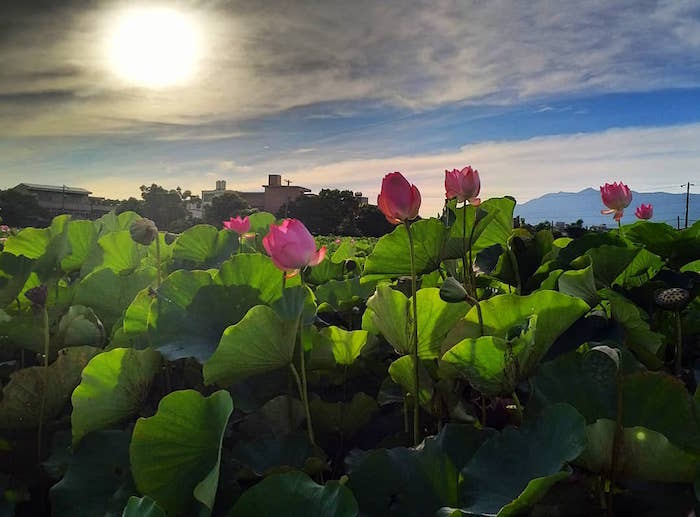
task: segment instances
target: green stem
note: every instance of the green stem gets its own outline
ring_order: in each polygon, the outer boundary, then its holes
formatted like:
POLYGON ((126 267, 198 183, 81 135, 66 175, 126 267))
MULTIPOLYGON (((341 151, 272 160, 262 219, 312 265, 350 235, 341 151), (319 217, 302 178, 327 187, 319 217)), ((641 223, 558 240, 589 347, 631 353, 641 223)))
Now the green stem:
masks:
POLYGON ((475 223, 472 227, 469 238, 468 246, 467 248, 466 233, 466 217, 467 201, 465 201, 463 208, 463 248, 462 259, 464 272, 463 275, 465 279, 464 286, 466 291, 472 293, 473 303, 476 307, 480 332, 480 336, 484 336, 483 317, 478 297, 478 294, 476 284, 476 279, 474 274, 473 265, 472 249, 473 245, 473 239, 476 226, 476 218, 475 223), (465 257, 468 253, 469 266, 468 270, 465 262, 465 257), (467 279, 467 271, 468 271, 469 283, 472 287, 467 286, 466 277, 467 279))
POLYGON ((413 441, 416 446, 420 443, 420 420, 419 393, 420 389, 419 384, 419 367, 418 344, 417 307, 417 277, 415 265, 415 256, 413 239, 409 221, 404 221, 408 235, 409 241, 411 270, 412 282, 413 317, 412 336, 413 345, 412 350, 414 366, 414 383, 415 389, 413 395, 413 410, 414 415, 413 428, 413 441))
POLYGON ((613 517, 613 505, 614 489, 616 480, 617 464, 620 450, 622 447, 623 434, 624 430, 623 425, 623 390, 622 375, 619 371, 616 373, 617 397, 617 404, 615 428, 614 433, 609 478, 609 483, 607 495, 607 517, 613 517))
POLYGON ((676 337, 675 364, 675 372, 676 376, 680 376, 682 372, 682 332, 681 317, 679 311, 674 312, 675 317, 676 329, 676 337))
POLYGON ((156 251, 157 273, 157 288, 159 289, 161 285, 162 281, 161 262, 160 238, 160 236, 157 232, 156 237, 156 251))
MULTIPOLYGON (((312 424, 311 423, 311 418, 309 406, 304 386, 304 382, 301 378, 293 362, 290 364, 290 368, 293 374, 299 393, 301 399, 304 405, 306 415, 307 425, 307 431, 310 442, 315 446, 315 441, 312 424)), ((302 353, 303 356, 303 350, 302 353)))
POLYGON ((48 311, 45 305, 42 309, 42 320, 44 344, 44 384, 42 394, 38 427, 37 438, 37 457, 40 462, 42 455, 42 442, 43 423, 46 399, 46 394, 48 387, 48 372, 50 344, 49 331, 48 311))
POLYGON ((406 395, 404 393, 403 402, 403 406, 404 426, 404 430, 407 436, 409 434, 410 430, 409 420, 408 411, 409 413, 408 404, 408 400, 406 395))
POLYGON ((523 416, 523 410, 522 405, 516 392, 514 390, 512 393, 512 397, 516 407, 516 411, 518 415, 520 421, 522 424, 523 416))
POLYGON ((509 243, 507 247, 509 257, 513 271, 516 281, 516 290, 517 288, 516 294, 520 295, 522 290, 521 280, 520 276, 519 267, 516 256, 511 247, 509 243))
POLYGON ((624 238, 624 234, 621 223, 621 219, 616 222, 618 222, 618 226, 619 234, 620 238, 624 238))
MULTIPOLYGON (((307 375, 305 361, 305 354, 302 336, 302 331, 303 325, 302 321, 303 317, 303 308, 302 308, 297 324, 297 333, 300 355, 301 381, 302 391, 302 397, 305 409, 307 422, 307 430, 310 442, 315 446, 315 440, 313 428, 308 397, 308 392, 307 375)), ((302 288, 306 289, 303 276, 303 270, 299 272, 302 288)))

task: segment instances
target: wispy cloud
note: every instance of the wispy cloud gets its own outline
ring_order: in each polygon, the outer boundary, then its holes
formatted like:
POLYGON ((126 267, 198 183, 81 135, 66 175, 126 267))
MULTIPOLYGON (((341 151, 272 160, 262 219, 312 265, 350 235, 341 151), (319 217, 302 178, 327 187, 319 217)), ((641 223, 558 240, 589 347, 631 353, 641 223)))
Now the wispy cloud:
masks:
POLYGON ((193 1, 178 4, 203 26, 207 35, 206 56, 195 81, 183 88, 148 91, 133 89, 113 78, 103 52, 104 36, 120 2, 43 4, 44 10, 11 7, 4 13, 9 22, 0 41, 0 61, 4 62, 0 88, 0 135, 56 135, 116 131, 122 128, 114 119, 127 114, 135 126, 147 121, 184 122, 198 117, 240 120, 304 105, 353 99, 387 103, 418 110, 451 103, 509 103, 561 93, 631 91, 700 86, 700 21, 695 0, 643 2, 636 0, 551 2, 547 0, 470 2, 404 0, 345 2, 259 2, 252 0, 201 3, 193 1), (32 102, 18 102, 17 96, 32 96, 32 102), (52 110, 41 108, 50 98, 52 110))

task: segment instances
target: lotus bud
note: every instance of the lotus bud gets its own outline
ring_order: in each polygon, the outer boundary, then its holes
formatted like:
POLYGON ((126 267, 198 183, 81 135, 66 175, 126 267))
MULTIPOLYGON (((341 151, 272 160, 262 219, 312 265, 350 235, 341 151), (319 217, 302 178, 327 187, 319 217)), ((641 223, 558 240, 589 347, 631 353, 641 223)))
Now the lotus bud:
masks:
POLYGON ((35 307, 42 308, 46 306, 47 297, 48 293, 48 289, 46 285, 42 283, 42 285, 32 288, 25 292, 25 297, 30 300, 35 307))
POLYGON ((158 234, 158 230, 155 224, 152 220, 146 218, 142 218, 134 221, 131 225, 130 230, 131 238, 137 243, 148 246, 154 241, 158 234))

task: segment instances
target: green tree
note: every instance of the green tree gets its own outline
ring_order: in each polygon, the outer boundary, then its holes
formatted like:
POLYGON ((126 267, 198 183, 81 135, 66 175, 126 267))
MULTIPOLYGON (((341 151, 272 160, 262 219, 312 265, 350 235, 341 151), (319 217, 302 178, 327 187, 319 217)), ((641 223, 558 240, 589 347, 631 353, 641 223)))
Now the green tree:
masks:
POLYGON ((220 227, 223 221, 227 220, 232 217, 250 214, 251 208, 247 201, 237 194, 231 192, 227 192, 222 195, 213 198, 210 206, 206 207, 204 215, 204 221, 209 224, 220 227))
POLYGON ((278 217, 289 217, 301 220, 311 233, 324 235, 331 234, 356 235, 359 233, 356 227, 355 221, 359 207, 359 200, 355 197, 353 192, 348 190, 328 189, 322 189, 318 195, 312 195, 302 196, 291 202, 286 206, 282 206, 278 212, 278 217))
POLYGON ((158 228, 162 230, 181 229, 184 223, 189 217, 189 213, 186 208, 179 189, 175 189, 167 190, 155 183, 150 186, 141 185, 140 189, 143 200, 143 206, 141 215, 154 221, 158 228))
POLYGON ((374 205, 365 205, 358 208, 356 219, 356 226, 361 236, 370 237, 380 237, 392 231, 395 226, 388 222, 383 213, 374 205))
POLYGON ((49 213, 39 205, 36 199, 33 195, 24 193, 14 188, 0 191, 0 214, 3 224, 13 227, 25 227, 29 226, 42 227, 48 225, 51 219, 49 213))
POLYGON ((144 205, 144 201, 138 199, 134 197, 130 197, 126 200, 123 200, 116 206, 115 211, 116 214, 120 214, 127 211, 133 211, 143 216, 144 205))

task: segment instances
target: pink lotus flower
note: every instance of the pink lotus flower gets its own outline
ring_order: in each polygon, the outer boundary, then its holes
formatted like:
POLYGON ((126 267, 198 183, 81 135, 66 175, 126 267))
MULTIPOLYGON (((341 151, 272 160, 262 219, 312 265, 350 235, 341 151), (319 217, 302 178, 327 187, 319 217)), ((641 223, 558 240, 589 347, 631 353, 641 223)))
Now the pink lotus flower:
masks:
POLYGON ((268 234, 263 239, 263 245, 276 267, 283 271, 294 274, 299 270, 307 266, 315 266, 322 262, 326 254, 326 246, 321 247, 317 252, 315 240, 301 221, 294 219, 285 219, 280 226, 271 223, 268 234))
POLYGON ((601 210, 601 214, 614 214, 614 220, 619 222, 623 215, 624 209, 632 202, 632 194, 628 186, 621 182, 619 183, 616 182, 612 184, 605 183, 605 185, 600 187, 601 196, 603 203, 609 208, 606 210, 601 210))
POLYGON ((642 204, 636 208, 635 214, 638 219, 647 220, 652 218, 653 214, 653 206, 650 204, 642 204))
POLYGON ((240 235, 245 233, 249 231, 250 227, 250 222, 248 216, 242 218, 239 216, 235 218, 230 218, 229 221, 224 221, 223 226, 227 229, 234 231, 240 235))
POLYGON ((457 198, 459 202, 469 201, 470 205, 480 205, 481 200, 477 197, 480 191, 480 180, 478 171, 469 165, 461 170, 455 169, 451 171, 445 169, 445 187, 447 199, 457 198))
POLYGON ((377 199, 378 208, 382 211, 389 223, 394 224, 399 224, 407 220, 412 220, 417 217, 421 202, 421 198, 420 193, 415 185, 410 184, 400 172, 393 172, 384 177, 382 183, 381 191, 377 199))

